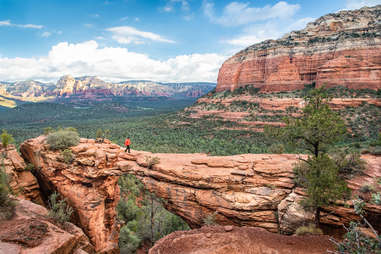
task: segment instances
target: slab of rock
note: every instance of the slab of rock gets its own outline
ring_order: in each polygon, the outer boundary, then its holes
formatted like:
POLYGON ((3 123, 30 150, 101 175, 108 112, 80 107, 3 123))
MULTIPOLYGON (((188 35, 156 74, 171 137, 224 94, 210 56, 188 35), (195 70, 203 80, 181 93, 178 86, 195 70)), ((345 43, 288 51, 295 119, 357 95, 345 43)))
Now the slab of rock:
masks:
POLYGON ((37 254, 72 253, 80 250, 84 253, 94 253, 94 249, 86 236, 81 229, 70 223, 66 223, 63 226, 56 223, 48 217, 48 211, 43 207, 26 200, 16 198, 15 203, 16 203, 15 214, 12 219, 1 221, 0 236, 0 254, 37 254))
POLYGON ((177 253, 186 254, 240 254, 244 253, 251 254, 278 253, 276 254, 320 254, 327 253, 327 250, 334 250, 334 247, 328 236, 287 236, 268 232, 262 229, 253 227, 213 226, 187 231, 181 231, 175 232, 161 239, 149 250, 149 254, 179 254, 177 253))

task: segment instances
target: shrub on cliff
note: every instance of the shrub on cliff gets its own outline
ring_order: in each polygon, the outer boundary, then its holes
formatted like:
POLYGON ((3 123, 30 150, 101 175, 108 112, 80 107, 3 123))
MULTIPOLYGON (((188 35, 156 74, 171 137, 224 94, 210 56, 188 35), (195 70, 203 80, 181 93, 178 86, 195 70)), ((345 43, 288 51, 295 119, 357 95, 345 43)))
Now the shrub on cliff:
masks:
POLYGON ((4 219, 8 219, 12 217, 14 213, 14 209, 15 205, 13 201, 9 198, 9 193, 10 189, 8 181, 8 177, 6 173, 5 172, 5 168, 3 160, 1 161, 0 170, 0 221, 4 219))
POLYGON ((317 228, 316 228, 314 224, 310 224, 307 226, 302 226, 296 229, 295 234, 299 236, 302 235, 322 235, 323 233, 321 229, 317 228))
POLYGON ((63 158, 63 161, 67 164, 73 162, 74 158, 73 157, 72 151, 70 149, 66 149, 62 151, 61 154, 63 158))
POLYGON ((332 157, 339 169, 339 173, 345 176, 346 177, 350 177, 354 175, 362 172, 365 168, 366 162, 360 158, 360 153, 353 151, 343 150, 339 150, 335 153, 334 153, 332 157))
POLYGON ((72 213, 73 213, 73 209, 68 205, 67 205, 65 200, 63 199, 59 199, 59 194, 55 191, 49 198, 49 204, 50 208, 49 213, 49 217, 53 219, 55 221, 61 224, 65 224, 64 223, 69 221, 72 213))
POLYGON ((1 135, 1 139, 2 145, 4 148, 7 148, 8 145, 14 142, 14 140, 11 134, 10 134, 5 130, 3 130, 1 135))
POLYGON ((358 222, 351 221, 349 227, 344 227, 347 232, 344 236, 343 241, 339 242, 333 238, 329 239, 337 246, 337 251, 331 252, 328 253, 341 254, 379 254, 381 249, 381 236, 366 219, 365 216, 366 213, 364 209, 365 205, 364 201, 358 199, 353 202, 354 206, 355 213, 361 217, 361 221, 356 221, 358 222))
POLYGON ((75 146, 79 144, 80 138, 78 132, 75 131, 71 129, 62 129, 64 130, 59 130, 55 132, 49 134, 47 138, 47 142, 52 150, 60 150, 68 148, 72 146, 75 146))

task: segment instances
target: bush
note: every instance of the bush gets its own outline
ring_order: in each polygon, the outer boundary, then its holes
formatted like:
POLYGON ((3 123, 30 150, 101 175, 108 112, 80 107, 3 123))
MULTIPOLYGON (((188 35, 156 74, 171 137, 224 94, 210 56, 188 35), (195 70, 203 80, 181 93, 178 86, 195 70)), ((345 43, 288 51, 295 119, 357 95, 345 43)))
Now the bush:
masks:
POLYGON ((160 159, 157 157, 146 156, 145 159, 145 160, 147 164, 148 169, 152 169, 153 165, 159 164, 160 163, 160 159))
POLYGON ((33 171, 34 169, 34 165, 31 163, 27 163, 25 168, 23 169, 26 171, 33 171))
POLYGON ((49 198, 49 202, 50 208, 48 216, 60 224, 64 224, 64 223, 69 221, 72 213, 73 213, 73 209, 69 206, 67 205, 65 200, 63 199, 58 200, 60 195, 56 192, 54 192, 49 198))
POLYGON ((135 252, 140 245, 141 241, 141 240, 137 234, 129 229, 128 226, 123 226, 120 231, 119 238, 119 243, 120 253, 122 254, 126 254, 135 253, 135 252))
POLYGON ((369 185, 364 185, 358 190, 363 193, 368 193, 373 191, 373 187, 369 185))
POLYGON ((322 235, 323 233, 321 229, 320 228, 316 228, 314 224, 309 224, 308 226, 304 226, 298 227, 296 231, 295 230, 295 234, 299 236, 302 235, 322 235))
POLYGON ((376 234, 376 239, 371 238, 365 235, 359 228, 360 224, 355 222, 350 222, 349 228, 346 228, 347 232, 345 236, 343 241, 339 243, 332 239, 331 240, 337 245, 338 251, 333 253, 342 254, 378 254, 381 247, 380 236, 376 234))
POLYGON ((14 142, 14 140, 11 134, 8 134, 6 130, 3 130, 2 135, 1 133, 1 138, 2 146, 5 148, 7 148, 8 145, 14 142))
POLYGON ((360 153, 352 151, 344 150, 339 150, 339 151, 335 153, 332 157, 332 158, 335 162, 338 168, 341 175, 349 176, 355 174, 361 173, 365 168, 366 164, 366 162, 360 158, 360 153))
POLYGON ((98 129, 96 132, 96 139, 103 139, 104 136, 103 131, 102 129, 98 129))
POLYGON ((54 129, 51 127, 47 127, 43 129, 43 131, 44 135, 48 135, 53 132, 54 132, 54 129))
POLYGON ((379 193, 373 193, 372 196, 372 202, 377 205, 381 205, 381 193, 377 192, 379 193))
POLYGON ((66 129, 62 130, 60 130, 52 133, 48 135, 47 140, 47 142, 52 150, 60 150, 68 148, 72 146, 75 146, 79 144, 80 138, 78 133, 72 130, 66 129))
POLYGON ((280 154, 284 153, 284 151, 285 149, 283 144, 272 144, 269 148, 269 152, 272 153, 276 154, 280 154))
POLYGON ((209 226, 218 224, 216 222, 216 218, 217 212, 213 212, 215 213, 210 214, 203 218, 203 221, 204 225, 208 225, 209 226))
POLYGON ((10 189, 7 175, 5 172, 5 168, 3 162, 0 168, 0 221, 4 219, 8 219, 12 217, 14 213, 15 204, 14 203, 9 197, 9 193, 10 189))
POLYGON ((61 154, 63 158, 63 161, 67 164, 73 162, 74 158, 73 157, 72 151, 69 149, 65 149, 61 154))

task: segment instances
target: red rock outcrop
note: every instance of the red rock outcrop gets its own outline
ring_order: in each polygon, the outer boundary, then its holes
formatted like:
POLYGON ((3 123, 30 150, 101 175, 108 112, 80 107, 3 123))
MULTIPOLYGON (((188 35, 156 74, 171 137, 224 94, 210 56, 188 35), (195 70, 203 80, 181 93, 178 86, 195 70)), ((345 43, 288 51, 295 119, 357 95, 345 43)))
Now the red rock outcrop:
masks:
POLYGON ((119 146, 112 144, 96 144, 94 140, 82 140, 78 146, 72 148, 73 154, 75 161, 69 164, 65 163, 60 152, 50 151, 45 143, 45 136, 28 140, 21 145, 20 150, 24 158, 35 166, 36 170, 36 175, 40 182, 43 193, 47 194, 56 191, 66 198, 69 205, 75 209, 74 222, 82 228, 94 246, 96 251, 102 253, 118 253, 117 241, 118 242, 119 229, 116 219, 116 212, 115 208, 119 200, 119 188, 117 184, 118 178, 121 173, 115 165, 117 161, 120 151, 119 146))
POLYGON ((11 188, 15 195, 21 198, 29 200, 39 204, 43 204, 43 202, 40 194, 39 185, 36 179, 29 169, 26 169, 26 165, 23 159, 18 153, 14 145, 9 145, 5 149, 0 143, 0 167, 4 166, 5 171, 9 178, 9 183, 11 188))
POLYGON ((267 253, 286 254, 320 254, 327 253, 327 250, 334 250, 334 247, 328 236, 289 236, 271 233, 260 228, 246 227, 212 226, 214 227, 205 227, 188 231, 181 231, 175 232, 161 239, 150 249, 149 254, 179 254, 177 253, 186 254, 243 254, 263 254, 267 253))
MULTIPOLYGON (((76 224, 80 226, 89 237, 97 251, 112 251, 117 248, 118 230, 115 218, 115 208, 119 198, 118 178, 121 174, 130 173, 137 175, 142 181, 147 189, 166 201, 165 205, 168 210, 180 216, 193 228, 202 226, 206 217, 212 215, 218 224, 228 225, 260 227, 272 232, 293 233, 297 227, 313 219, 313 215, 303 210, 296 201, 304 196, 303 190, 296 188, 293 179, 293 165, 301 155, 289 154, 250 154, 230 156, 208 156, 204 154, 154 154, 146 152, 134 151, 130 154, 124 152, 122 148, 109 142, 100 144, 92 140, 82 139, 79 145, 71 148, 74 161, 70 164, 63 163, 59 152, 50 151, 45 143, 45 136, 23 142, 20 149, 24 157, 35 165, 38 177, 45 185, 40 187, 47 192, 56 190, 66 198, 75 211, 77 218, 76 224), (149 168, 149 161, 156 156, 160 162, 149 168)), ((336 206, 323 208, 321 222, 330 227, 339 226, 359 218, 354 214, 352 202, 338 202, 336 206)), ((356 192, 362 185, 374 185, 377 189, 376 179, 381 176, 381 157, 365 154, 362 158, 368 162, 368 168, 363 176, 351 179, 350 186, 356 192)), ((365 208, 375 225, 381 225, 381 206, 367 203, 365 208)))
POLYGON ((16 199, 15 215, 9 220, 1 221, 0 234, 0 254, 43 254, 74 253, 78 254, 93 253, 95 252, 87 237, 81 229, 70 223, 67 223, 63 226, 56 224, 48 217, 48 211, 43 207, 26 200, 20 199, 16 199))
POLYGON ((289 33, 277 40, 268 40, 251 46, 233 56, 224 62, 219 72, 216 91, 233 90, 238 87, 250 85, 267 92, 295 90, 304 88, 304 85, 315 82, 317 87, 324 85, 329 87, 338 85, 345 86, 349 88, 360 89, 366 88, 377 89, 381 88, 381 25, 379 21, 381 17, 381 5, 370 8, 366 7, 358 10, 346 11, 326 15, 308 24, 305 29, 289 33))

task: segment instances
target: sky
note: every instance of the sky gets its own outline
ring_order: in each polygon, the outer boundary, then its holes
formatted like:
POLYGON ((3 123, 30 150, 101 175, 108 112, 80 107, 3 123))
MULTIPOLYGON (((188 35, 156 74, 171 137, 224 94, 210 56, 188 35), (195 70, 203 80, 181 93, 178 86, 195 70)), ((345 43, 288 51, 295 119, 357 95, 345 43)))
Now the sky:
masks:
POLYGON ((285 0, 279 1, 263 0, 127 0, 0 0, 0 81, 34 80, 55 82, 61 75, 86 76, 91 75, 98 76, 108 81, 139 79, 167 82, 192 82, 203 81, 216 82, 219 68, 226 59, 248 46, 269 39, 275 39, 290 31, 301 29, 308 23, 323 15, 346 9, 354 9, 381 4, 381 0, 285 0))

